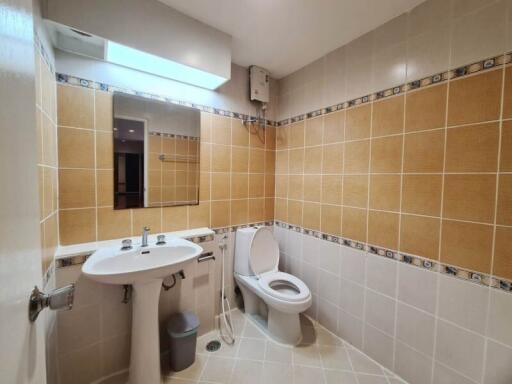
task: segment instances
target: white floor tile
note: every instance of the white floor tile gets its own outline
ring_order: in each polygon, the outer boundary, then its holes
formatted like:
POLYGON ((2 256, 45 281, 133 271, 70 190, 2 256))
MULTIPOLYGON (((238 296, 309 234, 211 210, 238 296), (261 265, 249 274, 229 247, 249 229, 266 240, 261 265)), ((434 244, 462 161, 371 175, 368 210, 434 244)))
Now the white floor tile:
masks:
POLYGON ((284 384, 407 384, 390 371, 381 366, 363 353, 325 329, 316 322, 305 317, 301 319, 304 337, 302 345, 293 347, 280 344, 271 339, 258 328, 240 312, 234 311, 234 320, 244 324, 243 333, 246 337, 237 336, 235 346, 227 345, 219 336, 218 330, 212 331, 198 338, 196 363, 182 372, 170 372, 162 379, 165 384, 284 384), (206 344, 214 339, 222 342, 219 351, 211 352, 206 351, 206 344))

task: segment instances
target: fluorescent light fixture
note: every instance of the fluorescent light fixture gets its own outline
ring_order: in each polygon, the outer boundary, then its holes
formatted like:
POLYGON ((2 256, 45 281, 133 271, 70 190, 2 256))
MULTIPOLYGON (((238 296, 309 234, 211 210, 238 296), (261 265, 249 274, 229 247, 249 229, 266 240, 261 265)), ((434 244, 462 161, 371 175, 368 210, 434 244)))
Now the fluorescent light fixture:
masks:
POLYGON ((132 48, 116 43, 109 41, 107 43, 106 61, 123 66, 178 81, 196 86, 213 90, 217 88, 229 79, 213 74, 154 55, 132 48))
POLYGON ((135 132, 134 129, 129 129, 129 133, 134 133, 135 132))

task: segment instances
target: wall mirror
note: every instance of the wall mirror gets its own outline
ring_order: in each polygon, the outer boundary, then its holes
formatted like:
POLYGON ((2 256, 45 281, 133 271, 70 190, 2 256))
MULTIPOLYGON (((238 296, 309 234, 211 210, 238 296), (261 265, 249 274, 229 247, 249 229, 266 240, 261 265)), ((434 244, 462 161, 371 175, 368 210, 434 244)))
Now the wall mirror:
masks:
POLYGON ((114 113, 113 131, 114 139, 114 208, 118 209, 186 205, 198 204, 199 188, 200 111, 196 109, 124 93, 116 92, 113 99, 114 113))

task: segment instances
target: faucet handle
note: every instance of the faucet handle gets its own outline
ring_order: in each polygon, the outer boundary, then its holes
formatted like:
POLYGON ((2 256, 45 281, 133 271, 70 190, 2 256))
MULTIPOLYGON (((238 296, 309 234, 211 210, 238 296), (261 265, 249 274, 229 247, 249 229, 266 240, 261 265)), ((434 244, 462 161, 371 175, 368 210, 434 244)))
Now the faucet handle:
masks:
POLYGON ((157 241, 156 245, 162 245, 166 244, 165 237, 166 236, 162 234, 157 236, 157 241))
POLYGON ((121 250, 127 250, 132 249, 132 240, 130 239, 126 239, 122 240, 122 245, 121 250))

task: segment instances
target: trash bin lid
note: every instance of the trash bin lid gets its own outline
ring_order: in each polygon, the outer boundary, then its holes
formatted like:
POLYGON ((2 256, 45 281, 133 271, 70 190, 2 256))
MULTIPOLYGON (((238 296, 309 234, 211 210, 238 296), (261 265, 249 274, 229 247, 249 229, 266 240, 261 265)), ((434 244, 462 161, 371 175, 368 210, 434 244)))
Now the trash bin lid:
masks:
POLYGON ((190 312, 185 312, 181 313, 172 314, 167 324, 167 330, 168 334, 172 337, 183 337, 188 335, 196 331, 200 324, 198 317, 194 313, 190 312))

